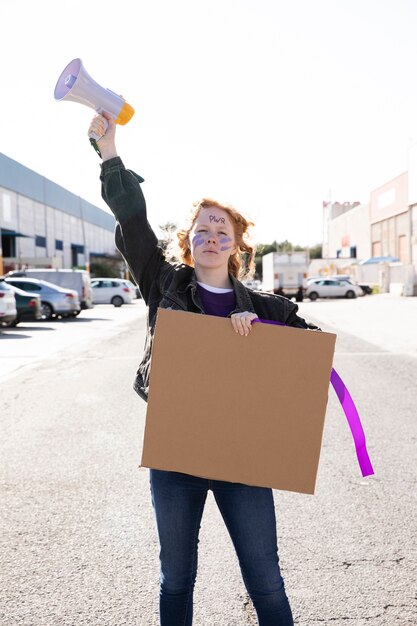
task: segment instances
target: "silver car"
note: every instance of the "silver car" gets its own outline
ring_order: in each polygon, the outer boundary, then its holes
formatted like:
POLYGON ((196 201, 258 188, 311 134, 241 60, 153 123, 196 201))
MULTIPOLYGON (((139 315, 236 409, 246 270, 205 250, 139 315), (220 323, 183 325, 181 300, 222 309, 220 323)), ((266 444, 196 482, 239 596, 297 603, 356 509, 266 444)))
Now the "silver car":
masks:
POLYGON ((317 300, 317 298, 330 298, 335 297, 353 298, 364 295, 363 291, 359 286, 345 280, 317 279, 319 280, 312 280, 308 285, 305 295, 312 301, 317 300))
POLYGON ((14 277, 6 277, 4 281, 23 290, 39 295, 41 299, 41 311, 43 320, 49 320, 55 316, 66 317, 74 317, 78 315, 81 309, 80 303, 77 291, 69 289, 62 288, 49 282, 32 278, 14 277))
POLYGON ((46 281, 65 289, 77 290, 82 309, 87 309, 93 307, 92 300, 91 280, 89 273, 84 270, 57 269, 35 268, 29 268, 25 270, 14 270, 7 273, 6 277, 10 278, 21 277, 30 279, 34 278, 46 281))

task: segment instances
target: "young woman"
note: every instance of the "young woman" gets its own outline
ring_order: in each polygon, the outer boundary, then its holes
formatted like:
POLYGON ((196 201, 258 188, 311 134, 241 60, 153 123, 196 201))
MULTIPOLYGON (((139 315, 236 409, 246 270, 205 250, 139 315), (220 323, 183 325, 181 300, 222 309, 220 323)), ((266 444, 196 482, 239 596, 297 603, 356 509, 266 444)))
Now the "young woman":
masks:
MULTIPOLYGON (((181 263, 171 263, 167 261, 147 220, 145 200, 141 188, 142 178, 130 170, 126 170, 116 151, 114 122, 107 114, 94 116, 88 132, 102 137, 98 142, 102 158, 101 172, 102 196, 116 217, 116 244, 126 261, 148 307, 148 327, 143 358, 136 376, 134 388, 146 402, 148 394, 150 362, 155 321, 158 307, 229 317, 236 333, 243 338, 251 332, 251 321, 257 317, 301 328, 315 328, 296 315, 298 306, 283 297, 249 290, 238 280, 244 273, 242 254, 249 255, 249 264, 253 265, 254 249, 245 241, 250 224, 237 210, 206 198, 194 205, 189 228, 177 232, 181 263), (105 119, 109 125, 105 131, 105 119)), ((197 570, 197 549, 199 529, 208 490, 212 491, 235 547, 245 585, 254 605, 260 626, 293 626, 293 620, 279 565, 274 504, 272 490, 223 481, 209 480, 180 473, 150 469, 150 485, 160 544, 160 626, 191 626, 193 613, 193 591, 197 570)))

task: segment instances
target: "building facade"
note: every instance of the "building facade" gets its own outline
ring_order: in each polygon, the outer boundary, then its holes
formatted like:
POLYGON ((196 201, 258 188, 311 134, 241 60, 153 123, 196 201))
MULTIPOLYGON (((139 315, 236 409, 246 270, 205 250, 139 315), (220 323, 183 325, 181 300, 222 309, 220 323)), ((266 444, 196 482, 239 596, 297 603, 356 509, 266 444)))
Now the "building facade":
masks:
POLYGON ((323 259, 326 263, 321 271, 325 272, 335 268, 353 276, 358 280, 379 286, 381 291, 388 291, 406 295, 417 295, 417 144, 409 150, 408 170, 370 192, 369 204, 349 203, 323 203, 324 236, 323 259))
POLYGON ((414 265, 414 269, 417 275, 417 143, 409 148, 408 157, 408 196, 410 232, 410 249, 411 261, 414 265))
POLYGON ((23 267, 41 267, 64 268, 85 267, 89 270, 90 258, 100 256, 113 256, 115 252, 114 234, 115 224, 114 217, 108 213, 1 153, 0 154, 0 226, 1 234, 0 257, 0 274, 23 267))
POLYGON ((356 202, 348 205, 346 211, 336 211, 335 216, 330 219, 328 225, 328 254, 330 258, 357 259, 365 259, 371 256, 371 243, 370 208, 369 204, 361 204, 356 202))
POLYGON ((408 172, 405 172, 370 193, 371 247, 372 257, 390 257, 397 258, 404 264, 410 264, 412 261, 410 245, 411 240, 410 223, 410 211, 408 203, 408 172))

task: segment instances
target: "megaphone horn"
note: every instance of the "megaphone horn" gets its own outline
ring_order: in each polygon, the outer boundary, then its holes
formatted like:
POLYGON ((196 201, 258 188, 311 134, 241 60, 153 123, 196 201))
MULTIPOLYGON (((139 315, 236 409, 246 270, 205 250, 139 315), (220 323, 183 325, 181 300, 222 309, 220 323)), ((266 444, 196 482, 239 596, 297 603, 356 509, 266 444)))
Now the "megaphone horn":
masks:
MULTIPOLYGON (((109 89, 103 87, 96 82, 92 78, 85 69, 80 58, 75 58, 65 68, 61 74, 56 84, 54 92, 54 96, 57 101, 67 100, 77 102, 85 105, 93 109, 98 113, 108 112, 114 119, 116 124, 124 125, 129 122, 135 112, 132 106, 125 101, 126 100, 109 89)), ((101 137, 93 134, 89 137, 97 141, 101 137)))

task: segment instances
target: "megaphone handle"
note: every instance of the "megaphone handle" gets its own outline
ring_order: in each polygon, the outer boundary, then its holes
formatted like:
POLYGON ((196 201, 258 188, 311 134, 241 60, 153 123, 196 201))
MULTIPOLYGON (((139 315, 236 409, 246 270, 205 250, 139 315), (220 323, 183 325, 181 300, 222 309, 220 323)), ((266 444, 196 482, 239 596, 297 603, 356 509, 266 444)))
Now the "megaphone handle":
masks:
MULTIPOLYGON (((94 149, 100 157, 102 156, 99 148, 97 144, 97 141, 104 135, 107 130, 108 126, 108 122, 104 118, 104 126, 105 130, 104 134, 99 136, 95 133, 90 133, 89 136, 90 142, 94 149)), ((102 109, 98 113, 102 114, 102 109)))
POLYGON ((101 158, 102 155, 101 154, 99 147, 98 147, 96 139, 92 137, 89 137, 90 142, 94 149, 96 151, 100 158, 101 158))

